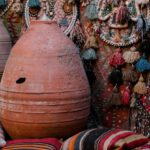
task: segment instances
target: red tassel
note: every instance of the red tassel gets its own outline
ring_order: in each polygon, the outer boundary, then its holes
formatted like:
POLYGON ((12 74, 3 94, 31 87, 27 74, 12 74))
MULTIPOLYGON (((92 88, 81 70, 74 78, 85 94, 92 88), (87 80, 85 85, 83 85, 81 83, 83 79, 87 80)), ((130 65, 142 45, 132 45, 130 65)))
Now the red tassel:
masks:
POLYGON ((130 99, 130 91, 128 87, 126 87, 122 92, 122 104, 125 105, 129 105, 130 99))
POLYGON ((123 1, 120 7, 119 7, 117 12, 116 15, 116 21, 121 24, 127 23, 126 22, 128 18, 128 13, 129 15, 128 9, 124 4, 124 3, 123 1))
POLYGON ((109 64, 115 67, 117 67, 123 65, 125 62, 122 56, 121 51, 120 49, 116 49, 115 52, 111 58, 109 62, 109 64))

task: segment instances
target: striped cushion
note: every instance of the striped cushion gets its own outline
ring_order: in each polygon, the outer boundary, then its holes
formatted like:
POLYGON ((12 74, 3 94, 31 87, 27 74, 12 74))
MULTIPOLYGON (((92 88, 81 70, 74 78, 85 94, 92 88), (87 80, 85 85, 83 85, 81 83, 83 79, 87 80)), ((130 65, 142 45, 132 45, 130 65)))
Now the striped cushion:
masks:
POLYGON ((59 150, 61 145, 59 141, 57 139, 53 138, 48 138, 46 139, 35 139, 31 140, 33 139, 17 140, 9 141, 5 147, 4 146, 2 150, 59 150))
POLYGON ((119 129, 115 129, 99 128, 95 128, 97 129, 92 129, 81 132, 73 136, 64 142, 61 148, 61 150, 122 150, 133 149, 137 147, 145 144, 148 143, 149 139, 141 135, 138 135, 130 131, 126 131, 119 129))

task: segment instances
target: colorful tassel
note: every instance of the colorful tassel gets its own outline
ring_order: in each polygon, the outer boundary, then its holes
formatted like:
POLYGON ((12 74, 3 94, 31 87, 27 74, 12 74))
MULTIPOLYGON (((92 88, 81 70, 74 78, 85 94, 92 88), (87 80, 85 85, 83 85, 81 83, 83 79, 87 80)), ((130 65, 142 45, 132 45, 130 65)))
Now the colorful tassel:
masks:
POLYGON ((130 103, 130 107, 133 108, 135 107, 137 100, 137 98, 135 94, 133 92, 132 97, 130 103))
POLYGON ((85 11, 85 15, 89 20, 93 20, 98 19, 98 11, 94 0, 92 1, 91 2, 87 7, 85 11))
POLYGON ((137 51, 135 51, 135 47, 132 47, 129 51, 125 51, 123 54, 123 57, 126 63, 133 63, 139 59, 140 57, 140 53, 137 51))
POLYGON ((97 59, 97 55, 94 49, 90 48, 86 50, 85 50, 82 55, 81 57, 85 60, 96 60, 97 59))
POLYGON ((94 33, 92 33, 87 39, 84 46, 84 49, 93 48, 94 49, 98 49, 99 47, 98 41, 94 35, 94 33))
POLYGON ((112 66, 117 68, 119 66, 123 65, 125 62, 122 56, 121 51, 120 49, 116 49, 115 52, 111 58, 109 62, 110 66, 111 64, 112 66))
POLYGON ((113 90, 113 92, 110 97, 109 100, 110 104, 113 105, 117 105, 115 106, 121 105, 121 98, 122 100, 121 92, 120 94, 116 85, 113 90))
POLYGON ((29 0, 28 7, 31 8, 40 8, 40 4, 39 0, 29 0))
POLYGON ((141 14, 141 15, 138 16, 136 28, 139 33, 141 33, 142 41, 143 39, 144 35, 149 29, 148 21, 147 21, 145 17, 141 14))
POLYGON ((116 69, 112 71, 108 78, 109 82, 114 86, 116 85, 120 86, 123 82, 122 77, 122 72, 120 70, 116 69))
POLYGON ((122 69, 123 79, 125 81, 134 83, 138 81, 139 75, 135 70, 134 72, 134 68, 132 66, 128 65, 127 67, 122 69))
POLYGON ((142 75, 141 75, 138 82, 134 87, 134 91, 135 93, 143 95, 147 93, 147 88, 142 75))
POLYGON ((143 57, 141 57, 137 62, 135 65, 137 71, 142 72, 150 70, 150 64, 147 59, 146 59, 143 57))
POLYGON ((127 7, 125 5, 123 1, 122 0, 121 5, 118 9, 118 10, 116 14, 116 22, 120 24, 125 24, 128 20, 129 16, 129 12, 127 7))
POLYGON ((6 6, 6 0, 0 0, 0 9, 4 9, 6 6))
POLYGON ((130 99, 130 92, 129 87, 126 87, 122 92, 121 90, 122 96, 122 104, 125 105, 129 105, 130 99))

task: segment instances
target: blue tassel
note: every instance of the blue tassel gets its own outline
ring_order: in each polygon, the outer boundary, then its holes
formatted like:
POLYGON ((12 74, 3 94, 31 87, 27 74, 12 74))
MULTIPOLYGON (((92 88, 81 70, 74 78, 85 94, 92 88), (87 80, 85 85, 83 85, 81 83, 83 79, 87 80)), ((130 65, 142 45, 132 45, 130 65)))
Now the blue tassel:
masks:
POLYGON ((137 62, 135 65, 137 71, 142 72, 150 70, 150 64, 147 59, 146 59, 143 57, 141 57, 137 62))
POLYGON ((0 0, 0 9, 4 9, 6 6, 6 0, 0 0))
POLYGON ((40 8, 40 4, 39 0, 29 0, 28 7, 31 8, 40 8))
POLYGON ((82 58, 85 60, 96 60, 97 58, 97 56, 95 50, 91 48, 90 48, 86 50, 85 50, 82 55, 82 58))
POLYGON ((92 1, 87 7, 85 12, 85 16, 90 20, 93 20, 98 19, 98 11, 96 5, 94 1, 92 1))

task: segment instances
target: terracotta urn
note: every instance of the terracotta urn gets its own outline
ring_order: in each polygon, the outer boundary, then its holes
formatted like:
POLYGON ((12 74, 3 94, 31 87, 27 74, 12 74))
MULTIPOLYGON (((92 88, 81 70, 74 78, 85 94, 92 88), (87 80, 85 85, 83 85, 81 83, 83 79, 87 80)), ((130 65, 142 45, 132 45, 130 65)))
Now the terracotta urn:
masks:
POLYGON ((1 79, 4 69, 6 62, 8 58, 8 56, 10 52, 12 45, 10 37, 7 30, 6 29, 1 19, 0 20, 0 79, 1 79))
POLYGON ((0 114, 2 125, 11 137, 15 139, 20 138, 34 138, 57 137, 57 138, 70 136, 84 128, 89 114, 90 102, 90 91, 88 82, 79 54, 78 50, 71 40, 67 37, 63 33, 55 22, 37 20, 39 21, 32 21, 31 25, 27 32, 19 39, 12 49, 8 60, 5 69, 0 86, 0 114))

